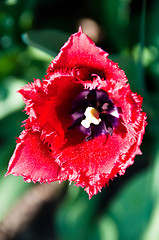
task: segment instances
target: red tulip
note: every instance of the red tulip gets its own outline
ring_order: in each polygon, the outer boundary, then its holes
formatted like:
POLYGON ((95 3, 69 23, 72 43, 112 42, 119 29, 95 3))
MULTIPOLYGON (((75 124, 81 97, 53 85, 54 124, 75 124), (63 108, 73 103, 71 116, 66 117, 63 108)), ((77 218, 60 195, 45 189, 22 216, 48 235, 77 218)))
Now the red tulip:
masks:
POLYGON ((108 59, 108 53, 97 47, 91 39, 83 33, 81 27, 78 32, 71 36, 61 49, 59 54, 51 63, 47 71, 47 75, 43 81, 37 79, 32 83, 27 85, 19 91, 21 94, 26 105, 25 110, 28 115, 28 119, 24 123, 25 128, 18 139, 16 148, 10 161, 7 174, 20 175, 24 177, 24 180, 43 183, 47 182, 68 180, 83 188, 88 194, 90 198, 108 184, 109 180, 114 178, 117 174, 123 175, 127 167, 133 164, 136 154, 141 154, 140 148, 146 124, 146 114, 141 110, 142 101, 142 97, 132 92, 128 83, 124 71, 119 68, 117 64, 108 59))

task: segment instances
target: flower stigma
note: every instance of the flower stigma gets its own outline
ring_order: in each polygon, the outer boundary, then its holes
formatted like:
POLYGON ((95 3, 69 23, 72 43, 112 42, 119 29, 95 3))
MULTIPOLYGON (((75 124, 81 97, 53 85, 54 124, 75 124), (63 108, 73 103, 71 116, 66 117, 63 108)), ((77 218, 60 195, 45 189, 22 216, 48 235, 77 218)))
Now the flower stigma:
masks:
POLYGON ((72 117, 73 121, 72 125, 68 127, 68 130, 74 129, 76 127, 80 127, 80 130, 88 136, 84 139, 87 141, 91 140, 91 139, 100 135, 104 134, 112 136, 113 132, 113 128, 117 126, 119 122, 119 115, 118 108, 114 105, 112 100, 111 100, 106 92, 102 90, 93 89, 91 90, 85 90, 80 93, 75 99, 70 113, 72 117))
POLYGON ((99 113, 96 109, 91 107, 87 107, 86 112, 85 110, 84 114, 86 118, 85 119, 81 121, 81 125, 86 128, 89 128, 91 124, 92 123, 96 125, 98 125, 101 121, 101 119, 99 117, 99 113))

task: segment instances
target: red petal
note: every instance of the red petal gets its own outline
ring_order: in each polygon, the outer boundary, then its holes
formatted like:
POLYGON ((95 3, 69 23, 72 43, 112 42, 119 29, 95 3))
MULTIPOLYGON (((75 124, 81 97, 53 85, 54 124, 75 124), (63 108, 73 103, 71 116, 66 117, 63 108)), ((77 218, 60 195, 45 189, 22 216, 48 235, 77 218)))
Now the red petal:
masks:
POLYGON ((72 34, 66 43, 65 43, 57 57, 53 60, 49 67, 47 71, 47 78, 51 79, 50 78, 56 74, 57 69, 61 69, 65 68, 70 69, 77 68, 78 72, 75 72, 75 77, 83 77, 85 78, 80 80, 91 80, 86 78, 88 73, 95 74, 99 75, 102 79, 104 78, 108 83, 110 90, 114 91, 122 87, 127 81, 124 71, 119 68, 117 63, 114 62, 107 58, 108 54, 100 48, 96 46, 94 42, 85 34, 80 29, 78 33, 72 34))
POLYGON ((108 53, 107 53, 100 48, 96 46, 94 42, 86 35, 80 30, 79 32, 72 35, 70 37, 68 40, 61 49, 61 50, 57 57, 55 58, 50 66, 51 70, 53 67, 54 69, 61 68, 73 68, 78 66, 79 67, 86 67, 98 69, 104 69, 107 63, 108 58, 107 60, 108 53))
MULTIPOLYGON (((64 135, 67 128, 71 125, 72 121, 71 117, 69 113, 72 107, 72 104, 76 95, 83 90, 83 86, 77 82, 73 81, 73 77, 66 73, 64 76, 57 77, 53 80, 45 81, 41 85, 37 85, 38 80, 31 84, 27 85, 19 91, 21 93, 26 104, 25 111, 29 114, 29 118, 26 122, 25 128, 31 127, 34 131, 42 131, 42 137, 48 142, 53 145, 59 146, 63 143, 64 139, 64 135), (54 139, 56 134, 56 140, 54 139)), ((52 147, 55 149, 55 146, 52 147)))
POLYGON ((9 163, 8 171, 6 175, 12 174, 18 176, 20 175, 24 177, 24 180, 29 180, 35 182, 37 181, 42 182, 49 182, 54 181, 59 179, 60 173, 60 167, 55 163, 55 159, 52 157, 50 152, 46 144, 43 144, 43 143, 40 138, 40 134, 38 132, 32 133, 24 131, 23 130, 22 134, 19 139, 19 143, 17 145, 13 155, 9 163))

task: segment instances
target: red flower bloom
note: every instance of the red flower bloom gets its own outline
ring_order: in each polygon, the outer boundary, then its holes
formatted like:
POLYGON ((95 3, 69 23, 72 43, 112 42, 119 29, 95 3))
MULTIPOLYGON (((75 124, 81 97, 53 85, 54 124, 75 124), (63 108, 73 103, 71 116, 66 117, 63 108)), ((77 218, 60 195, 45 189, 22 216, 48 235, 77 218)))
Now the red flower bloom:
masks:
POLYGON ((141 153, 139 146, 141 143, 146 124, 146 114, 141 111, 142 97, 131 91, 124 72, 118 66, 118 65, 107 58, 108 54, 96 46, 89 37, 84 34, 80 28, 78 33, 72 35, 62 48, 57 57, 53 60, 48 69, 46 77, 42 82, 38 78, 32 83, 27 85, 19 91, 22 95, 26 106, 25 111, 29 116, 25 123, 25 128, 18 139, 15 151, 10 161, 7 174, 22 175, 25 180, 44 183, 59 180, 60 182, 64 180, 74 181, 77 186, 84 187, 90 198, 99 191, 115 176, 124 174, 127 167, 133 164, 135 155, 141 153))

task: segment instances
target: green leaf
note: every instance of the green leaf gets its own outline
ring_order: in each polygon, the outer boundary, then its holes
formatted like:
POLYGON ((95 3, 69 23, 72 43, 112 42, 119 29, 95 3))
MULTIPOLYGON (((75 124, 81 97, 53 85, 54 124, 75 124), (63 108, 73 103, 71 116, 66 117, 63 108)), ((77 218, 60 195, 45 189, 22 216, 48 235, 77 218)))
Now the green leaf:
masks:
POLYGON ((66 33, 62 31, 50 29, 51 30, 43 30, 31 31, 27 33, 22 34, 22 38, 25 43, 32 46, 37 48, 49 54, 50 55, 55 57, 64 43, 68 40, 69 34, 66 33))
POLYGON ((85 240, 90 239, 94 240, 99 239, 98 236, 98 230, 94 225, 94 215, 97 210, 98 206, 99 200, 100 195, 96 196, 94 196, 90 201, 87 194, 83 189, 82 189, 72 185, 73 186, 69 186, 68 190, 67 195, 63 202, 59 207, 55 215, 55 225, 56 233, 59 238, 59 239, 68 240, 72 239, 75 240, 85 240))
POLYGON ((3 175, 2 172, 6 172, 7 170, 7 166, 10 158, 13 153, 15 146, 15 137, 18 137, 21 131, 22 131, 21 124, 22 122, 26 117, 23 111, 17 111, 0 120, 0 161, 0 177, 3 175))
POLYGON ((4 3, 9 6, 12 5, 13 5, 17 4, 18 0, 4 0, 4 3))
POLYGON ((5 178, 4 178, 1 173, 0 186, 0 219, 1 221, 4 217, 9 211, 21 196, 31 185, 22 181, 22 178, 20 177, 9 176, 5 178))
POLYGON ((132 91, 137 92, 139 91, 138 84, 139 78, 137 72, 137 67, 133 58, 129 52, 127 54, 127 52, 125 53, 115 54, 111 54, 109 57, 109 59, 113 60, 113 61, 118 63, 119 67, 125 71, 127 77, 132 91))
POLYGON ((118 230, 116 224, 110 216, 102 216, 101 219, 100 219, 97 227, 100 235, 100 240, 119 240, 119 235, 118 230))
POLYGON ((128 181, 126 185, 120 191, 116 197, 111 203, 109 210, 105 214, 106 217, 109 216, 115 227, 118 231, 119 239, 125 240, 130 239, 128 240, 140 239, 143 233, 147 226, 152 210, 152 203, 151 186, 151 182, 152 176, 150 171, 143 171, 141 174, 141 172, 132 179, 133 180, 128 181))
POLYGON ((154 202, 153 209, 148 225, 144 232, 142 240, 150 240, 148 239, 154 240, 158 240, 159 238, 159 230, 158 226, 159 216, 159 189, 158 185, 159 181, 159 173, 158 175, 159 169, 159 137, 154 144, 153 149, 153 162, 154 160, 152 171, 152 177, 153 175, 152 182, 152 194, 154 202))
POLYGON ((130 9, 129 8, 130 4, 130 0, 101 0, 101 8, 100 17, 105 28, 107 39, 108 40, 111 47, 111 49, 119 50, 124 47, 128 44, 128 34, 129 28, 128 30, 129 22, 129 17, 130 19, 129 13, 130 9))
POLYGON ((159 34, 159 29, 158 25, 159 21, 159 1, 157 0, 155 0, 151 2, 151 8, 148 9, 147 14, 147 22, 146 20, 147 24, 146 28, 147 32, 146 30, 147 36, 146 34, 148 44, 151 44, 149 45, 157 47, 158 50, 159 46, 159 40, 158 42, 159 34))
POLYGON ((17 92, 26 82, 16 78, 12 77, 8 77, 0 85, 0 120, 7 116, 8 115, 20 109, 22 109, 23 103, 21 96, 17 92))

